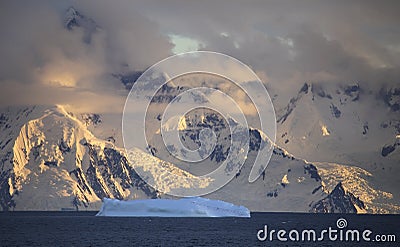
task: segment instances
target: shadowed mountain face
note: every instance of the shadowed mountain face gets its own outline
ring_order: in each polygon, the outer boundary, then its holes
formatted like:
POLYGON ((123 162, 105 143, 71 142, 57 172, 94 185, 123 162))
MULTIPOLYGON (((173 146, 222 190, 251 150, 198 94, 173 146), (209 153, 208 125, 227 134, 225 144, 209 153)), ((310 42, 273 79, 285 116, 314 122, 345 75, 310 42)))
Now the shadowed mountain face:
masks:
POLYGON ((352 193, 347 192, 343 187, 342 183, 339 183, 329 195, 325 198, 319 201, 312 205, 311 212, 322 213, 356 213, 361 210, 365 210, 366 208, 364 204, 360 199, 355 197, 352 193))

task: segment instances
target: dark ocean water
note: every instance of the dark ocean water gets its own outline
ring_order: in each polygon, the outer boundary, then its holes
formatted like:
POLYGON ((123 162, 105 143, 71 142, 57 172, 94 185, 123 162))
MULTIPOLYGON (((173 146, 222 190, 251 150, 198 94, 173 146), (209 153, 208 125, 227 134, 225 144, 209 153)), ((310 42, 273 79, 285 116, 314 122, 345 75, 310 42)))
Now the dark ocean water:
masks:
MULTIPOLYGON (((137 218, 121 217, 94 217, 95 212, 13 212, 9 213, 1 212, 0 217, 0 246, 7 246, 400 246, 400 215, 358 215, 277 213, 252 213, 252 218, 153 218, 141 217, 137 218), (338 230, 337 221, 340 217, 347 221, 347 226, 341 229, 346 230, 352 230, 356 229, 361 233, 366 229, 371 230, 370 242, 364 241, 360 235, 360 241, 330 241, 326 233, 323 241, 292 241, 280 242, 275 234, 272 240, 259 241, 256 233, 266 225, 268 230, 287 230, 286 237, 288 239, 288 232, 294 229, 299 232, 305 229, 313 229, 319 234, 321 230, 330 228, 338 230), (374 242, 376 234, 380 236, 396 235, 396 242, 374 242)), ((339 238, 339 231, 336 236, 339 238)))

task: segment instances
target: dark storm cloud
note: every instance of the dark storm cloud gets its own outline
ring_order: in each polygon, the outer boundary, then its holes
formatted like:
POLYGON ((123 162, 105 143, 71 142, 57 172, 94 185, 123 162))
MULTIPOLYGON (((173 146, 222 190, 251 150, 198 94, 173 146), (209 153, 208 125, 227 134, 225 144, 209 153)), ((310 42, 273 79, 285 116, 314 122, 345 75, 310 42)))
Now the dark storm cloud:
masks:
MULTIPOLYGON (((258 74, 281 94, 290 94, 306 81, 324 83, 359 83, 371 87, 379 87, 384 84, 398 84, 400 60, 399 1, 310 1, 306 0, 290 1, 247 1, 241 0, 219 1, 184 1, 176 0, 154 1, 130 1, 126 0, 110 1, 67 1, 63 2, 47 1, 31 2, 11 1, 1 3, 1 33, 3 38, 0 42, 2 58, 0 62, 0 79, 2 84, 10 86, 17 82, 31 85, 34 81, 42 86, 51 81, 50 86, 69 87, 82 89, 90 91, 95 86, 100 93, 120 89, 118 82, 107 76, 112 73, 143 69, 170 54, 172 46, 168 39, 168 35, 173 34, 197 40, 203 49, 226 53, 235 57, 250 65, 258 74), (90 45, 82 43, 82 33, 78 30, 68 31, 62 26, 63 12, 71 5, 97 22, 101 30, 94 35, 93 41, 90 45)), ((5 100, 6 96, 2 96, 2 105, 5 100)))

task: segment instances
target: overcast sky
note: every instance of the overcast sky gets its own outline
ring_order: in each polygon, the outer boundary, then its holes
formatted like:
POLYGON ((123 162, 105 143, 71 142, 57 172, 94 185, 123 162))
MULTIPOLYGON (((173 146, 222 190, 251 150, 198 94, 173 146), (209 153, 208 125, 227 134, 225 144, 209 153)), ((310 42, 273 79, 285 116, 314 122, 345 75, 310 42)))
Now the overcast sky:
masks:
POLYGON ((399 84, 400 46, 400 1, 247 1, 243 0, 197 1, 166 0, 160 1, 103 0, 91 1, 0 1, 0 56, 0 105, 27 104, 76 104, 84 111, 97 107, 95 111, 121 111, 126 95, 123 85, 112 75, 144 69, 176 52, 200 49, 226 53, 248 64, 266 84, 283 94, 298 88, 305 82, 332 83, 357 83, 368 88, 378 88, 386 84, 399 84), (98 29, 92 36, 90 43, 85 43, 83 28, 66 29, 63 24, 66 10, 71 6, 97 23, 98 29))

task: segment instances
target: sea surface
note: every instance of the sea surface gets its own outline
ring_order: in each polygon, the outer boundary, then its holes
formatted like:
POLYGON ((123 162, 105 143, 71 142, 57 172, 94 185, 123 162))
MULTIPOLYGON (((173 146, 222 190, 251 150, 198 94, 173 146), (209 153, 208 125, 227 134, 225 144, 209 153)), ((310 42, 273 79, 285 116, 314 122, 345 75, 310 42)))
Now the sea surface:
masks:
POLYGON ((184 218, 130 217, 95 217, 95 212, 0 212, 0 246, 400 246, 400 215, 373 215, 329 214, 270 213, 252 213, 250 218, 184 218), (332 231, 336 230, 336 240, 330 240, 327 232, 323 234, 323 241, 317 241, 324 229, 328 231, 330 226, 332 231), (318 236, 315 241, 308 239, 308 233, 304 234, 305 240, 302 241, 301 236, 303 230, 314 230, 318 236), (349 238, 345 240, 346 230, 356 230, 361 234, 359 241, 351 239, 352 234, 348 234, 349 238), (282 237, 288 241, 279 241, 276 233, 281 230, 287 231, 282 237), (365 241, 361 235, 366 229, 372 232, 366 237, 371 241, 365 241), (384 238, 387 242, 379 242, 374 238, 378 235, 384 238), (267 238, 263 241, 258 240, 257 233, 262 240, 265 235, 265 226, 267 226, 267 238), (291 230, 294 241, 290 240, 288 235, 291 230), (269 238, 271 230, 275 230, 272 235, 272 242, 269 238), (296 231, 300 233, 298 242, 296 238, 296 231), (340 230, 342 230, 342 240, 340 240, 340 230), (394 241, 392 235, 396 237, 394 241))

